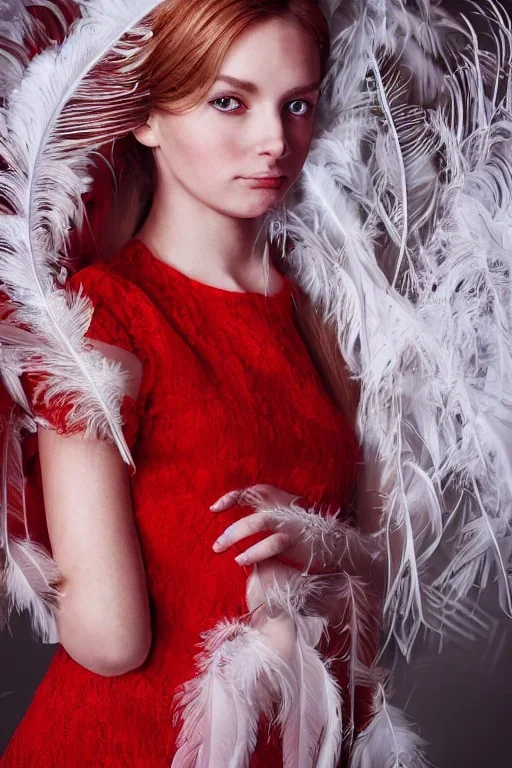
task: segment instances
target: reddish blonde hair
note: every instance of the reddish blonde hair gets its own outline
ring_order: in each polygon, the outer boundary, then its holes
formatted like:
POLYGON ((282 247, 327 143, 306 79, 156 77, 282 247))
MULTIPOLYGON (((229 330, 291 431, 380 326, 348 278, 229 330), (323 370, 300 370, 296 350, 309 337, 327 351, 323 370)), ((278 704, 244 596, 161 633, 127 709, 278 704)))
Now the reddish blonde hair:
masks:
MULTIPOLYGON (((141 24, 152 31, 152 38, 146 42, 136 72, 138 88, 127 116, 125 138, 116 139, 113 158, 118 190, 115 197, 111 220, 124 223, 118 234, 111 232, 112 242, 105 238, 105 222, 93 229, 102 232, 102 249, 109 253, 117 250, 120 242, 129 239, 141 226, 149 210, 156 183, 155 169, 151 150, 139 144, 130 133, 139 126, 145 124, 152 110, 157 109, 178 113, 193 109, 204 99, 214 83, 224 58, 235 39, 251 25, 276 16, 291 16, 297 20, 317 44, 321 59, 322 77, 325 73, 330 52, 329 27, 317 0, 164 0, 141 24)), ((108 204, 104 196, 103 205, 108 204)))
POLYGON ((328 24, 319 6, 318 0, 166 0, 148 17, 147 22, 153 33, 153 38, 148 44, 148 56, 141 68, 141 78, 149 84, 151 107, 175 111, 187 110, 197 106, 211 88, 228 50, 237 37, 251 25, 276 16, 293 16, 311 36, 318 46, 324 74, 330 50, 330 41, 328 24))

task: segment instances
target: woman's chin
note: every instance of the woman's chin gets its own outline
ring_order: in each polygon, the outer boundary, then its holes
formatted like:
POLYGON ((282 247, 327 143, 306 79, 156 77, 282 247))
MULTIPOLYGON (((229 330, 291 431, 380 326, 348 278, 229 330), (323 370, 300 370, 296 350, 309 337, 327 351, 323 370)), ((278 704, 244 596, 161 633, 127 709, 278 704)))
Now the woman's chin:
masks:
MULTIPOLYGON (((278 206, 284 198, 284 193, 275 194, 275 190, 273 194, 262 195, 260 200, 249 202, 246 206, 238 205, 231 214, 237 218, 243 218, 247 219, 260 218, 266 214, 269 210, 278 206)), ((265 191, 269 192, 272 190, 267 190, 265 191)))

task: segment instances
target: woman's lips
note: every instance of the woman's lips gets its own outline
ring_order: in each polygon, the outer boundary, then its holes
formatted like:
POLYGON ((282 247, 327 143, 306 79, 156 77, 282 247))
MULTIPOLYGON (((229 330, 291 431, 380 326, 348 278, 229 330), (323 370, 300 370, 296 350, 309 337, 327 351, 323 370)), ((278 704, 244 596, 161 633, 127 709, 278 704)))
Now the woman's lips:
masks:
POLYGON ((284 175, 279 177, 269 177, 249 178, 245 179, 250 183, 252 188, 260 188, 258 187, 273 189, 279 189, 282 185, 286 178, 284 175))

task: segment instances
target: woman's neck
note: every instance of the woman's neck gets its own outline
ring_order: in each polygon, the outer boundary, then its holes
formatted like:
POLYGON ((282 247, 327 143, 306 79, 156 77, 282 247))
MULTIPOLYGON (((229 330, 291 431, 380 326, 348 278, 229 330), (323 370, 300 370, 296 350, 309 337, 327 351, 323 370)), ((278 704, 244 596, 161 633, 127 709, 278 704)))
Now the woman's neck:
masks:
POLYGON ((264 263, 265 239, 261 219, 246 219, 228 216, 208 207, 188 194, 161 195, 157 189, 150 212, 143 225, 136 235, 158 259, 169 264, 193 279, 228 290, 249 291, 273 294, 280 290, 283 279, 270 260, 267 281, 264 263))

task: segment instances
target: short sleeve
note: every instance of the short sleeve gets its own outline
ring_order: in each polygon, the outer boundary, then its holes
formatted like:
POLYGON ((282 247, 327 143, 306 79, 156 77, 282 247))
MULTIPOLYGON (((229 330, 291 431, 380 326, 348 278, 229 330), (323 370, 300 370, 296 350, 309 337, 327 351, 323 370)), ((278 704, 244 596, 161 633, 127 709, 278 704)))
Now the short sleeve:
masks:
MULTIPOLYGON (((133 331, 133 314, 136 310, 132 296, 131 283, 111 272, 102 263, 86 267, 67 280, 66 289, 70 297, 80 290, 90 301, 93 307, 92 319, 85 335, 88 339, 94 340, 120 348, 139 357, 139 351, 133 331)), ((59 434, 66 435, 77 434, 85 430, 85 422, 80 422, 69 427, 69 416, 74 406, 75 399, 79 394, 71 392, 51 397, 46 390, 46 374, 39 373, 25 373, 22 378, 22 384, 38 422, 44 426, 56 430, 59 434)), ((143 409, 143 399, 141 393, 136 401, 129 395, 124 396, 121 403, 121 413, 124 437, 131 451, 136 441, 143 409)))

